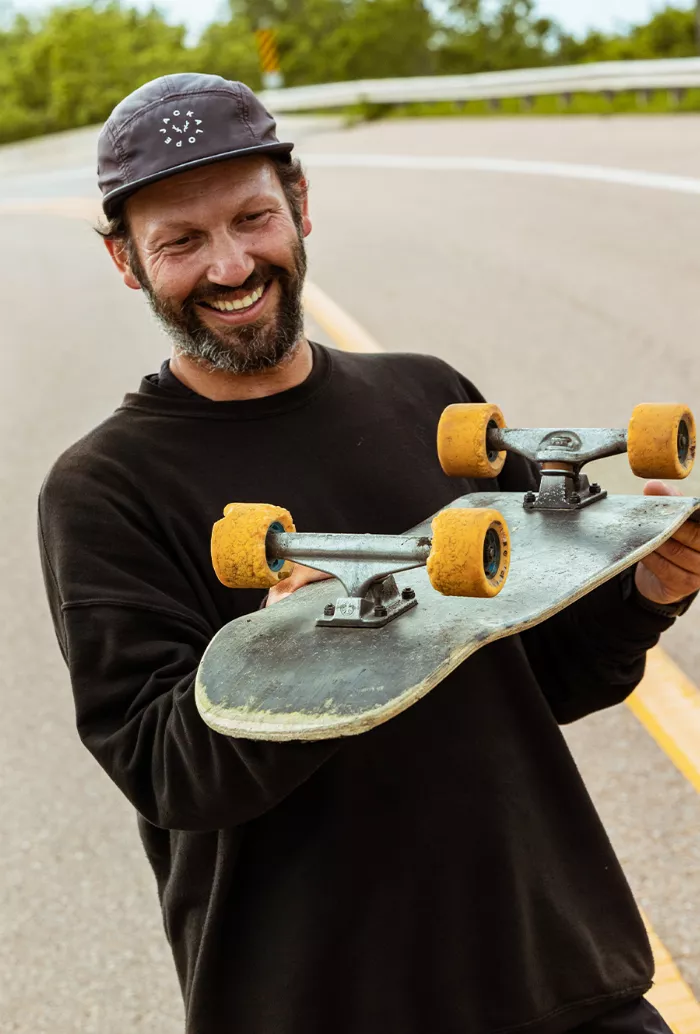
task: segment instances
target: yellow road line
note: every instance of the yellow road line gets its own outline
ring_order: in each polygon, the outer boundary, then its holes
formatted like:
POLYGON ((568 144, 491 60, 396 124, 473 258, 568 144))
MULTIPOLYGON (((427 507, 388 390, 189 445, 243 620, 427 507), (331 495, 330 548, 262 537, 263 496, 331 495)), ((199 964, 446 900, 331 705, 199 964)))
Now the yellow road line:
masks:
POLYGON ((307 281, 304 292, 305 307, 315 320, 329 335, 338 347, 344 350, 356 352, 382 352, 382 347, 359 324, 316 285, 307 281))
POLYGON ((644 916, 654 955, 656 969, 654 986, 646 996, 664 1017, 675 1034, 700 1034, 700 1006, 689 987, 682 978, 668 951, 651 927, 646 916, 644 916))
MULTIPOLYGON (((649 653, 646 676, 627 704, 643 725, 691 784, 700 792, 700 692, 659 647, 649 653)), ((655 985, 647 996, 663 1015, 675 1034, 700 1034, 700 1005, 681 976, 668 952, 645 918, 656 962, 655 985)), ((316 285, 307 281, 304 296, 306 310, 341 349, 358 352, 382 352, 382 348, 362 327, 316 285)), ((0 204, 0 214, 39 212, 93 220, 99 215, 99 201, 87 198, 49 198, 12 201, 0 204)))
POLYGON ((700 794, 700 692, 663 650, 657 647, 648 654, 646 677, 627 702, 629 707, 651 735, 700 794))

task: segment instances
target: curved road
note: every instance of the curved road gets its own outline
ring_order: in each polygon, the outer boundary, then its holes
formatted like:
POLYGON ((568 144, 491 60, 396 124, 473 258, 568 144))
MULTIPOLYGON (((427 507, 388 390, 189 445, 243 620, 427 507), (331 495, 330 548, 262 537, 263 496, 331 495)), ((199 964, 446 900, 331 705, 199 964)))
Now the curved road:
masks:
MULTIPOLYGON (((700 180, 700 121, 688 118, 395 121, 345 129, 335 120, 288 119, 282 130, 299 143, 310 172, 315 227, 310 241, 311 277, 388 350, 430 351, 456 365, 502 406, 509 424, 624 426, 637 401, 683 399, 700 409, 700 310, 698 306, 700 197, 691 193, 520 171, 421 168, 418 159, 465 158, 621 168, 700 180), (392 168, 387 156, 404 156, 403 168, 392 168)), ((34 502, 42 477, 59 451, 108 413, 168 351, 139 296, 122 288, 75 198, 94 198, 94 130, 0 150, 0 224, 2 231, 3 376, 0 381, 3 491, 0 506, 5 529, 1 599, 5 719, 0 727, 2 837, 0 843, 0 1017, 3 1031, 61 1034, 177 1034, 182 1011, 156 905, 155 885, 144 861, 131 810, 77 742, 67 680, 45 611, 34 538, 34 502)), ((567 735, 642 906, 697 996, 700 989, 700 798, 627 708, 621 707, 567 729, 567 735)), ((700 680, 700 632, 693 612, 667 636, 664 646, 696 683, 700 680)), ((623 461, 606 461, 597 474, 613 490, 639 490, 623 461)), ((700 473, 685 488, 700 495, 700 473)))

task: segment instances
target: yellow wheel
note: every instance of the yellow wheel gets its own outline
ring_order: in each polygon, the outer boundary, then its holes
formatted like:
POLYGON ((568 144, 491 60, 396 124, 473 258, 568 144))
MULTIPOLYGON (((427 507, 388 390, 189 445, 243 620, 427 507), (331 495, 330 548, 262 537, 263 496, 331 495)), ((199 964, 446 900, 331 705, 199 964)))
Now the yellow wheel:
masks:
POLYGON ((267 504, 231 503, 224 508, 224 517, 215 523, 212 533, 211 548, 212 562, 217 576, 224 585, 235 589, 256 588, 270 588, 291 574, 293 564, 287 561, 267 559, 266 538, 269 530, 295 532, 295 527, 289 512, 282 508, 267 504))
POLYGON ((635 407, 628 428, 627 444, 630 467, 635 475, 645 478, 683 479, 689 475, 693 467, 696 448, 696 433, 694 417, 689 408, 681 404, 641 404, 635 407))
POLYGON ((427 562, 427 570, 432 586, 443 595, 488 598, 497 595, 503 587, 507 578, 510 560, 510 538, 506 521, 498 511, 492 509, 466 508, 452 508, 440 512, 432 522, 433 535, 431 552, 427 562))
POLYGON ((453 404, 445 409, 439 421, 437 442, 439 461, 445 473, 452 477, 491 478, 498 476, 502 469, 506 455, 505 451, 496 452, 490 451, 487 445, 487 432, 492 427, 502 428, 506 425, 500 407, 486 403, 473 404, 453 404))

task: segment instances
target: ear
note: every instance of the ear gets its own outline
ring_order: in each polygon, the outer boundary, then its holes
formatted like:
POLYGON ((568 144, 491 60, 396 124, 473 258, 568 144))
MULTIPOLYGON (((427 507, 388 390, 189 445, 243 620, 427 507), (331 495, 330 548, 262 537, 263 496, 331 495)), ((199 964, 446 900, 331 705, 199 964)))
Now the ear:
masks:
POLYGON ((127 287, 136 290, 140 290, 141 286, 132 271, 130 266, 126 247, 122 241, 110 239, 106 239, 104 242, 107 249, 114 264, 122 276, 127 287))
POLYGON ((302 202, 302 232, 304 237, 307 237, 310 233, 312 229, 312 223, 309 215, 308 194, 308 184, 305 178, 300 181, 300 186, 303 193, 302 202))

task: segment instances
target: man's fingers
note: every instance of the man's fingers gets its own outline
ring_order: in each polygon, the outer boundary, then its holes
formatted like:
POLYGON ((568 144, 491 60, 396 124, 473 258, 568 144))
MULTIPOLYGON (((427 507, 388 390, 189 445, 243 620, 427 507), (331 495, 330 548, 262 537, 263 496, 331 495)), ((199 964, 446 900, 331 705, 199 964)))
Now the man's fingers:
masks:
POLYGON ((657 549, 656 553, 660 555, 682 570, 686 572, 700 576, 700 553, 682 544, 679 540, 672 538, 657 549))
POLYGON ((700 574, 691 572, 680 567, 673 561, 668 559, 657 550, 643 559, 641 563, 658 578, 669 601, 674 601, 690 595, 700 589, 700 574))
POLYGON ((674 485, 670 485, 665 482, 658 480, 650 480, 645 485, 643 491, 645 496, 681 496, 682 492, 674 485))
POLYGON ((295 564, 292 572, 289 577, 283 580, 270 589, 266 604, 268 606, 283 599, 297 591, 305 585, 316 581, 325 580, 333 576, 320 571, 297 564, 295 564))
POLYGON ((700 522, 692 521, 686 521, 674 534, 673 538, 692 550, 700 552, 700 522))

